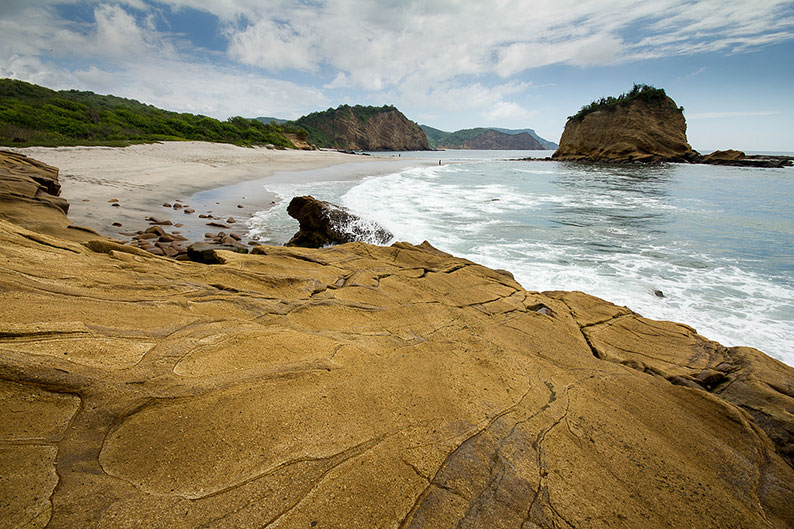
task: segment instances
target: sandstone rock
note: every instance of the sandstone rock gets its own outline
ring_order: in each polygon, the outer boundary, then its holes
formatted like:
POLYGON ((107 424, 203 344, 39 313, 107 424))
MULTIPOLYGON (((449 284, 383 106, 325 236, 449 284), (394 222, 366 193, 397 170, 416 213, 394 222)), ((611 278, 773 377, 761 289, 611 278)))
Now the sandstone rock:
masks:
POLYGON ((293 197, 287 209, 288 214, 299 221, 300 229, 285 245, 317 248, 330 245, 363 240, 378 244, 384 244, 393 238, 392 234, 375 223, 363 220, 345 209, 330 203, 318 200, 311 196, 293 197))
POLYGON ((5 219, 39 232, 64 238, 68 240, 82 242, 100 237, 95 231, 87 229, 76 229, 66 216, 69 206, 67 201, 59 196, 61 187, 58 178, 58 169, 23 155, 8 151, 0 150, 0 219, 5 219))
POLYGON ((174 203, 173 205, 173 209, 178 210, 183 208, 183 205, 179 203, 174 203))
POLYGON ((169 208, 173 207, 171 206, 173 205, 167 202, 165 203, 163 203, 163 207, 169 208))
POLYGON ((716 151, 701 158, 700 163, 713 165, 736 166, 771 168, 779 168, 794 165, 794 157, 786 156, 778 156, 756 155, 747 156, 744 152, 736 150, 730 150, 716 151))
POLYGON ((190 260, 195 262, 207 264, 222 264, 227 261, 222 256, 216 253, 216 251, 225 249, 228 250, 220 245, 203 243, 194 243, 187 248, 187 255, 190 260))
POLYGON ((152 226, 143 231, 145 232, 143 233, 150 234, 154 234, 157 236, 164 236, 167 234, 163 228, 158 225, 156 226, 152 226))
POLYGON ((652 96, 632 98, 581 115, 569 118, 560 141, 560 146, 551 158, 557 160, 613 162, 690 162, 698 160, 700 156, 686 141, 686 123, 682 110, 661 90, 653 89, 652 96))
POLYGON ((229 217, 226 222, 230 224, 233 223, 237 222, 236 221, 233 217, 229 217))
POLYGON ((184 208, 184 213, 187 214, 191 214, 195 212, 195 210, 190 208, 186 208, 185 210, 184 208))
POLYGON ((0 221, 0 252, 10 260, 0 271, 0 307, 15 307, 4 315, 0 341, 3 402, 20 402, 13 420, 0 415, 0 439, 36 438, 38 445, 14 445, 0 454, 0 468, 20 508, 45 509, 52 526, 116 528, 149 527, 312 527, 510 527, 789 527, 793 523, 794 469, 781 458, 787 423, 774 423, 792 407, 792 370, 751 349, 726 350, 678 324, 652 321, 582 293, 529 293, 508 277, 473 263, 403 243, 387 248, 354 243, 319 250, 277 247, 255 248, 251 257, 212 249, 219 263, 209 268, 116 252, 96 253, 64 241, 62 250, 30 239, 23 229, 0 221), (52 303, 52 293, 31 287, 45 280, 69 293, 68 303, 52 303), (53 456, 38 459, 31 451, 47 449, 53 456), (690 387, 672 384, 666 377, 681 377, 690 387))
MULTIPOLYGON (((651 528, 794 527, 793 409, 794 369, 747 347, 725 348, 682 324, 654 321, 581 292, 529 292, 510 277, 423 244, 394 243, 390 248, 352 243, 320 249, 255 246, 251 256, 210 248, 218 264, 209 266, 160 258, 104 239, 79 244, 0 220, 0 400, 5 408, 0 415, 0 520, 8 527, 180 528, 285 527, 651 528)), ((152 254, 172 252, 175 246, 149 247, 152 254)))
POLYGON ((222 223, 214 222, 210 222, 205 224, 208 226, 217 227, 228 229, 231 228, 227 225, 222 223))
POLYGON ((734 161, 742 159, 746 157, 746 155, 744 152, 736 150, 729 149, 727 150, 718 150, 704 157, 703 162, 708 163, 719 160, 722 161, 734 161))
POLYGON ((151 223, 149 224, 160 225, 172 225, 172 222, 169 220, 164 220, 153 217, 147 217, 147 220, 151 223))
POLYGON ((118 222, 113 222, 111 225, 115 227, 122 227, 122 223, 118 222))

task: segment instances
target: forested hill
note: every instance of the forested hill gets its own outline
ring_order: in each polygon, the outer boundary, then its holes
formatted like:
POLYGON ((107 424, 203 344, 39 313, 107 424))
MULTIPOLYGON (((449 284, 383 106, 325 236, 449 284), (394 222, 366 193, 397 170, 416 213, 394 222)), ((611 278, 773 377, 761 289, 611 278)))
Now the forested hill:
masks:
POLYGON ((284 148, 292 148, 294 144, 284 135, 289 132, 305 139, 305 132, 294 126, 275 123, 266 123, 237 116, 223 122, 206 116, 167 111, 129 99, 74 90, 55 91, 41 86, 10 79, 0 79, 0 145, 10 146, 103 145, 122 145, 154 141, 177 140, 193 140, 250 145, 270 144, 284 148))
POLYGON ((527 129, 483 128, 464 129, 453 132, 447 132, 424 125, 420 126, 427 135, 431 148, 446 149, 471 149, 548 150, 556 149, 558 145, 539 136, 531 129, 527 129))
POLYGON ((292 123, 308 132, 308 142, 319 147, 356 150, 385 151, 429 150, 428 139, 417 124, 407 119, 397 108, 387 105, 381 107, 357 105, 353 106, 341 105, 335 109, 331 108, 325 111, 313 113, 302 117, 292 123))

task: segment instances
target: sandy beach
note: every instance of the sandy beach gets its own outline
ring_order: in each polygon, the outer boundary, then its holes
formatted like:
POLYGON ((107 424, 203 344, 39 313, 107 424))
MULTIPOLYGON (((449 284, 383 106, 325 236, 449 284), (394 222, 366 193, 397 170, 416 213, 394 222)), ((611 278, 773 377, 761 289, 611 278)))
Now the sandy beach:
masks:
POLYGON ((246 220, 255 213, 272 207, 274 196, 262 188, 263 180, 275 177, 290 180, 337 179, 356 178, 387 173, 409 165, 421 165, 426 161, 397 160, 390 156, 359 156, 330 151, 273 150, 262 147, 241 147, 229 144, 198 142, 165 142, 124 147, 33 147, 14 150, 59 168, 62 196, 70 202, 69 218, 76 224, 89 227, 103 234, 127 241, 132 233, 149 227, 148 216, 172 222, 173 227, 191 240, 201 240, 205 232, 217 231, 219 227, 207 226, 211 222, 225 224, 245 241, 247 233, 246 220))

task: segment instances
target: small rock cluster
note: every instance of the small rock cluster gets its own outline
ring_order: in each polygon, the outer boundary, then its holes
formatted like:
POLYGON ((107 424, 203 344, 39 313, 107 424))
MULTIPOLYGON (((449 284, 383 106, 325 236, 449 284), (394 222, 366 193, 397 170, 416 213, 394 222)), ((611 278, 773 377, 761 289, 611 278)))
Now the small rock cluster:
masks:
POLYGON ((159 221, 150 217, 149 219, 154 225, 145 230, 136 232, 132 237, 133 241, 129 244, 154 254, 174 258, 178 260, 188 260, 186 241, 189 240, 177 231, 169 233, 164 230, 162 225, 171 225, 171 221, 159 221))
MULTIPOLYGON (((180 227, 182 224, 174 224, 169 220, 162 220, 155 217, 148 217, 147 221, 152 225, 148 228, 134 233, 124 233, 132 238, 131 245, 157 255, 174 258, 178 260, 191 260, 189 249, 191 245, 186 237, 182 236, 179 231, 167 232, 162 226, 169 226, 180 227)), ((222 249, 246 253, 248 252, 247 246, 243 243, 240 235, 230 232, 220 231, 204 233, 204 243, 194 243, 193 246, 200 245, 205 249, 222 249)), ((207 225, 228 228, 230 227, 224 224, 212 222, 207 225)), ((234 219, 230 217, 226 222, 235 223, 234 219)), ((256 241, 251 241, 249 245, 259 245, 256 241)))

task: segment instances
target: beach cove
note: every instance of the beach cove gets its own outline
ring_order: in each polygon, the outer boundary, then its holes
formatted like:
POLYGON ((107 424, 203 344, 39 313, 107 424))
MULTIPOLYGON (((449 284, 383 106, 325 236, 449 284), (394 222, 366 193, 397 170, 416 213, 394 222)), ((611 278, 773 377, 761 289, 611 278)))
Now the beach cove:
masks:
POLYGON ((247 233, 246 221, 254 214, 270 208, 276 196, 262 188, 265 181, 301 183, 326 179, 347 179, 392 173, 406 166, 430 164, 425 161, 412 161, 376 156, 356 156, 331 150, 280 150, 263 147, 242 147, 229 144, 186 141, 143 144, 126 147, 33 147, 13 150, 58 168, 63 197, 70 202, 69 217, 74 223, 88 227, 108 236, 128 241, 130 233, 149 227, 148 216, 182 225, 175 228, 192 241, 201 241, 205 232, 217 231, 218 227, 206 226, 210 222, 225 223, 230 217, 236 220, 230 231, 244 237, 247 233), (214 217, 202 219, 198 216, 208 213, 214 217), (185 214, 187 208, 194 212, 185 214))

